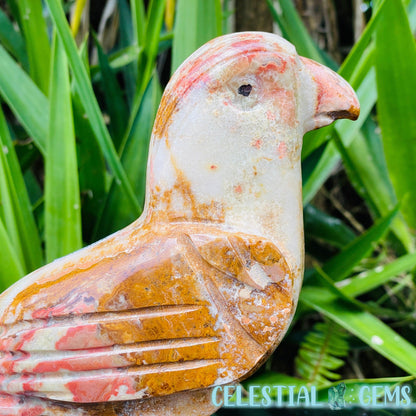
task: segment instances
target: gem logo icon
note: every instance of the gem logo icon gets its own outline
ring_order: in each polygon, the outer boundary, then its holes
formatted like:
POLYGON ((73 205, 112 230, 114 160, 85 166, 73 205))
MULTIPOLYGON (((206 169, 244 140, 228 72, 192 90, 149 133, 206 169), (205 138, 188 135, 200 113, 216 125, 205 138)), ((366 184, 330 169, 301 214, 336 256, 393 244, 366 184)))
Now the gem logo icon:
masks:
POLYGON ((328 391, 328 399, 329 407, 333 410, 339 410, 345 408, 345 401, 344 397, 346 389, 346 387, 345 383, 341 383, 336 386, 330 387, 328 391))

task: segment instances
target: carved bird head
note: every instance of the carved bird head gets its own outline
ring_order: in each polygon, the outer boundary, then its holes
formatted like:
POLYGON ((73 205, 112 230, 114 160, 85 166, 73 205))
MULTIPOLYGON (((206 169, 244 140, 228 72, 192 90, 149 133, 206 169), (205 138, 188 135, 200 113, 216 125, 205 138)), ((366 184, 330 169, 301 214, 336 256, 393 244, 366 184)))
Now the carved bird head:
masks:
POLYGON ((155 125, 154 133, 156 137, 168 137, 171 125, 177 112, 193 114, 201 112, 205 119, 209 113, 207 106, 214 109, 212 114, 223 129, 239 123, 250 125, 250 119, 245 118, 253 114, 257 117, 257 129, 281 126, 298 128, 302 133, 324 126, 339 118, 348 118, 354 120, 359 116, 359 104, 354 92, 348 83, 330 69, 311 60, 298 55, 293 45, 279 36, 270 33, 258 32, 243 32, 222 36, 208 42, 187 59, 177 70, 166 88, 155 125))

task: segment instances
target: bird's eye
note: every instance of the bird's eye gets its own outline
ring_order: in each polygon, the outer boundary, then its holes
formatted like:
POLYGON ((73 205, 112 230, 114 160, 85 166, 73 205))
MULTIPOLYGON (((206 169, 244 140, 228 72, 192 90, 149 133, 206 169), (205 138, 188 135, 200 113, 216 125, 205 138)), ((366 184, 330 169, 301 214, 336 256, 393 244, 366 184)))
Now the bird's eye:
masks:
POLYGON ((252 88, 253 87, 249 84, 245 84, 247 85, 241 85, 238 89, 238 94, 243 95, 245 97, 249 96, 251 92, 252 88))

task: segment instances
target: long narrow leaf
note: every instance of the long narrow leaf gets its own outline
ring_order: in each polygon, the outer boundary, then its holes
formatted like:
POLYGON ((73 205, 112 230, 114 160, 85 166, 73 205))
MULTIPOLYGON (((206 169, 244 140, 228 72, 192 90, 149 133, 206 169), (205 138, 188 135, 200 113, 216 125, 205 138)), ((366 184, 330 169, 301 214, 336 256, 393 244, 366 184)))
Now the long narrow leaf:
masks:
POLYGON ((307 204, 304 209, 304 226, 306 235, 323 240, 337 247, 343 247, 352 242, 356 237, 354 232, 340 220, 325 213, 319 210, 311 204, 307 204))
POLYGON ((340 300, 337 296, 325 288, 319 287, 304 287, 301 293, 301 301, 305 304, 320 312, 334 321, 369 345, 373 349, 381 354, 401 368, 409 374, 416 375, 416 348, 406 340, 372 314, 361 310, 351 303, 340 300))
MULTIPOLYGON (((85 116, 85 112, 73 79, 71 86, 72 90, 72 101, 74 117, 74 125, 77 142, 79 184, 81 197, 82 215, 82 229, 83 239, 86 245, 95 241, 92 237, 93 231, 102 210, 108 188, 107 183, 110 178, 107 172, 105 160, 89 120, 85 116)), ((89 76, 88 42, 86 38, 80 47, 79 53, 89 76)), ((134 211, 127 199, 125 202, 128 207, 134 211)), ((118 191, 123 195, 123 190, 117 186, 118 191)))
POLYGON ((138 96, 142 96, 142 95, 150 80, 153 70, 158 52, 160 33, 163 22, 164 12, 166 4, 166 0, 152 0, 150 3, 146 21, 145 41, 143 53, 139 59, 139 72, 141 79, 138 83, 137 92, 138 96))
POLYGON ((220 35, 218 31, 219 26, 217 22, 218 16, 218 8, 216 4, 218 0, 210 1, 178 0, 174 33, 174 38, 172 52, 172 72, 193 52, 204 43, 213 38, 220 35))
MULTIPOLYGON (((342 157, 349 179, 359 195, 365 200, 375 216, 386 216, 397 204, 397 199, 388 176, 381 142, 378 136, 375 132, 375 124, 368 118, 365 134, 359 133, 353 143, 347 149, 335 134, 335 143, 342 157)), ((414 245, 413 238, 402 216, 395 216, 391 226, 391 229, 399 239, 407 251, 413 251, 414 245)))
POLYGON ((333 62, 325 62, 325 58, 323 54, 319 49, 308 33, 306 28, 298 14, 294 5, 291 1, 281 0, 278 1, 280 8, 280 14, 276 9, 272 0, 267 0, 267 3, 274 19, 278 23, 288 40, 295 45, 299 54, 323 63, 329 64, 329 66, 333 66, 333 62))
POLYGON ((138 61, 138 76, 136 90, 132 109, 129 122, 124 139, 123 144, 124 145, 130 136, 134 121, 142 101, 144 92, 148 85, 155 67, 155 60, 157 56, 161 28, 163 23, 164 12, 166 4, 166 0, 152 0, 148 8, 146 19, 143 43, 143 46, 140 50, 138 61))
POLYGON ((297 50, 300 55, 305 56, 319 62, 324 63, 334 69, 335 63, 324 54, 317 46, 308 33, 308 31, 303 23, 296 10, 295 6, 291 1, 279 0, 279 4, 281 12, 281 17, 280 17, 271 0, 267 0, 267 3, 271 11, 273 16, 284 31, 289 41, 295 45, 297 50))
POLYGON ((14 251, 19 256, 24 272, 27 273, 41 266, 42 262, 42 256, 41 245, 31 206, 19 164, 2 110, 0 109, 0 177, 0 195, 2 203, 2 207, 6 215, 4 216, 6 229, 8 230, 11 241, 14 245, 14 251))
POLYGON ((47 145, 48 152, 45 169, 45 227, 46 257, 49 262, 82 247, 80 206, 78 176, 74 129, 72 113, 70 84, 66 56, 59 37, 55 35, 53 54, 50 92, 51 106, 49 133, 47 145))
POLYGON ((376 224, 362 235, 356 239, 340 253, 329 260, 323 267, 323 269, 333 280, 338 281, 346 277, 357 264, 373 250, 374 246, 387 231, 393 219, 397 214, 397 208, 391 212, 391 213, 376 224))
POLYGON ((354 278, 346 279, 343 281, 338 282, 337 286, 342 292, 348 296, 352 296, 354 297, 359 296, 379 286, 388 282, 397 276, 398 274, 412 270, 416 267, 416 254, 412 253, 401 257, 398 259, 390 263, 383 266, 379 266, 375 269, 367 272, 364 272, 354 278))
MULTIPOLYGON (((90 243, 94 241, 92 234, 98 218, 98 214, 102 209, 105 200, 106 192, 106 169, 105 162, 96 139, 89 123, 83 116, 83 108, 78 96, 75 93, 72 98, 74 110, 74 124, 77 140, 78 160, 82 213, 82 222, 83 238, 86 243, 90 243)), ((122 193, 121 187, 117 187, 118 191, 122 193)), ((131 203, 127 205, 131 208, 131 203)))
MULTIPOLYGON (((384 0, 372 18, 359 42, 355 46, 340 69, 340 73, 356 85, 362 84, 358 92, 362 106, 362 113, 360 117, 361 122, 347 126, 348 122, 340 121, 333 126, 310 133, 306 136, 303 151, 304 157, 325 141, 334 136, 332 134, 334 127, 346 151, 343 156, 348 155, 355 169, 346 172, 354 172, 358 182, 353 180, 353 184, 360 195, 364 197, 367 203, 375 208, 374 215, 385 215, 397 201, 389 180, 386 176, 386 167, 377 162, 377 154, 374 154, 374 146, 368 147, 366 143, 371 132, 364 134, 357 134, 355 127, 360 127, 372 108, 377 98, 374 75, 368 72, 373 64, 374 47, 370 47, 365 50, 370 38, 374 33, 380 20, 380 16, 385 13, 386 4, 384 0), (356 186, 359 182, 364 186, 356 186), (367 77, 371 82, 366 81, 367 77), (363 195, 363 191, 368 193, 363 195)), ((340 159, 338 151, 333 143, 329 143, 312 174, 305 180, 304 189, 304 202, 309 201, 329 176, 340 159)), ((408 251, 413 251, 412 239, 402 218, 397 217, 394 221, 392 229, 408 251)))
POLYGON ((18 6, 17 3, 18 0, 7 0, 7 3, 9 7, 11 14, 18 25, 21 33, 23 31, 22 28, 22 24, 18 6))
MULTIPOLYGON (((161 96, 161 89, 157 77, 153 78, 146 91, 129 139, 123 149, 121 159, 126 172, 131 182, 135 184, 135 191, 140 203, 144 203, 147 160, 149 142, 154 120, 161 96)), ((120 190, 112 184, 96 227, 94 239, 101 238, 125 226, 131 222, 136 218, 135 212, 125 203, 125 197, 121 195, 120 190)))
POLYGON ((26 40, 30 71, 31 77, 39 87, 45 95, 48 95, 50 48, 49 40, 47 34, 47 29, 45 20, 43 16, 42 2, 33 0, 18 0, 19 11, 23 28, 23 32, 26 40))
POLYGON ((75 5, 75 9, 71 19, 71 30, 74 37, 74 39, 77 35, 80 26, 82 15, 86 5, 87 0, 76 0, 75 5))
MULTIPOLYGON (((358 88, 360 86, 370 70, 374 65, 374 43, 368 46, 368 42, 376 32, 380 18, 385 13, 386 1, 383 0, 372 17, 365 30, 359 40, 354 46, 349 54, 339 69, 339 74, 349 81, 354 88, 358 88)), ((332 138, 332 130, 340 123, 345 123, 345 121, 341 121, 325 128, 310 132, 306 135, 302 151, 302 157, 304 158, 323 143, 332 138)), ((410 20, 412 30, 416 30, 416 4, 412 1, 410 8, 412 14, 415 18, 410 20)), ((374 106, 377 97, 376 92, 376 88, 372 87, 373 102, 370 106, 370 110, 374 106)), ((360 119, 365 118, 368 113, 361 112, 360 119)), ((362 96, 367 99, 366 94, 362 96)), ((336 162, 331 162, 332 166, 336 162)), ((332 158, 336 158, 335 154, 332 158)))
POLYGON ((357 70, 357 67, 362 56, 365 50, 372 39, 373 35, 376 31, 380 16, 385 13, 384 9, 386 1, 383 0, 379 5, 376 11, 372 16, 369 22, 366 26, 365 29, 361 35, 359 41, 356 43, 354 45, 347 57, 342 64, 339 70, 340 75, 341 75, 347 79, 350 79, 357 70))
POLYGON ((104 95, 107 109, 110 120, 110 130, 112 134, 114 144, 117 150, 121 143, 127 122, 128 115, 127 114, 127 107, 122 95, 122 91, 114 73, 109 64, 108 59, 103 50, 96 37, 94 36, 95 45, 96 45, 102 78, 102 88, 104 95))
MULTIPOLYGON (((123 70, 123 75, 127 100, 130 107, 132 106, 136 92, 137 74, 137 62, 139 54, 141 50, 137 44, 132 22, 132 15, 127 0, 118 0, 118 6, 120 15, 120 19, 123 23, 120 27, 120 34, 119 45, 122 51, 133 47, 133 54, 137 54, 132 61, 128 58, 123 70), (132 62, 128 66, 128 62, 132 62)), ((132 54, 126 53, 119 56, 118 60, 125 58, 133 56, 132 54)))
POLYGON ((0 93, 27 131, 34 141, 37 147, 45 154, 45 147, 47 132, 49 108, 49 101, 20 66, 15 62, 0 44, 0 93))
POLYGON ((388 169, 394 187, 401 204, 401 211, 412 228, 416 228, 416 177, 415 173, 416 159, 416 148, 415 143, 416 121, 414 110, 416 106, 416 46, 403 3, 395 0, 386 0, 385 12, 381 17, 376 36, 376 59, 377 87, 379 98, 377 105, 388 169))
POLYGON ((20 33, 16 31, 12 23, 8 18, 6 14, 0 8, 0 41, 3 46, 21 63, 25 69, 28 67, 28 58, 26 53, 25 44, 24 40, 20 33))
POLYGON ((132 18, 133 26, 132 24, 135 42, 138 47, 143 46, 145 42, 145 30, 146 32, 145 23, 145 8, 143 0, 131 0, 131 10, 132 18))
POLYGON ((131 186, 121 164, 106 126, 86 71, 85 67, 80 58, 63 10, 59 0, 46 0, 53 20, 56 26, 56 29, 65 49, 68 61, 71 67, 75 80, 77 89, 81 100, 98 142, 105 157, 116 179, 117 183, 124 189, 129 201, 137 212, 140 212, 140 207, 134 194, 131 186))
POLYGON ((140 52, 138 62, 138 76, 136 90, 127 128, 122 142, 121 151, 133 134, 134 124, 141 106, 145 91, 149 84, 152 74, 155 69, 155 63, 158 52, 160 33, 162 27, 166 0, 152 0, 149 5, 146 20, 144 44, 140 52))
POLYGON ((3 149, 1 149, 0 152, 0 219, 4 222, 6 231, 9 237, 11 243, 17 256, 18 260, 25 272, 27 272, 24 266, 24 258, 22 248, 20 244, 20 239, 14 207, 16 196, 14 188, 10 184, 11 175, 5 157, 3 149))
POLYGON ((24 271, 16 253, 5 229, 3 222, 0 217, 0 244, 1 248, 0 253, 0 290, 3 291, 4 290, 17 280, 24 275, 24 271))

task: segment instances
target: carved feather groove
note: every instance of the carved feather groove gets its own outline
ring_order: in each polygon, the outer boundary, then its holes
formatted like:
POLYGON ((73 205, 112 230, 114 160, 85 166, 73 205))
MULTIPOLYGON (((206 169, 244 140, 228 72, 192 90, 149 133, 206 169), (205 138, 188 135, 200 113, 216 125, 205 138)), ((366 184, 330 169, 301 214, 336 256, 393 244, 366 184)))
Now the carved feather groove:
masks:
POLYGON ((115 322, 127 319, 135 319, 139 320, 154 317, 161 317, 197 311, 203 307, 200 305, 164 305, 160 306, 148 307, 131 310, 125 310, 119 311, 86 313, 81 315, 69 315, 53 317, 46 319, 41 318, 37 319, 20 321, 9 324, 0 325, 0 334, 1 338, 14 336, 25 330, 33 330, 47 326, 73 326, 73 323, 92 324, 107 322, 115 322))
MULTIPOLYGON (((181 351, 187 348, 203 347, 220 342, 217 337, 201 337, 199 338, 189 338, 161 340, 131 344, 81 350, 74 350, 62 351, 58 350, 42 351, 32 351, 29 353, 23 351, 11 352, 0 352, 0 366, 3 370, 12 369, 17 365, 18 371, 9 370, 8 374, 15 374, 23 372, 27 373, 31 373, 31 369, 37 366, 36 373, 40 373, 44 372, 39 368, 39 364, 51 366, 55 364, 57 365, 64 360, 69 366, 81 368, 85 368, 85 371, 94 369, 98 362, 102 365, 99 369, 111 368, 115 367, 106 363, 113 358, 126 358, 126 362, 117 365, 118 368, 135 366, 140 359, 140 355, 144 353, 154 353, 155 356, 159 351, 169 350, 177 353, 177 360, 180 361, 180 355, 181 351), (108 361, 98 361, 102 358, 108 361)), ((218 358, 218 354, 211 353, 211 358, 218 358)), ((153 365, 147 363, 142 359, 141 365, 153 365)), ((166 362, 159 359, 158 363, 162 364, 166 362)), ((71 371, 68 368, 64 371, 71 371)))
MULTIPOLYGON (((54 336, 57 330, 63 332, 71 329, 92 326, 101 327, 116 324, 120 322, 126 323, 137 324, 143 323, 151 319, 181 319, 192 313, 200 311, 207 307, 200 305, 163 305, 165 306, 150 307, 133 310, 128 310, 117 312, 100 312, 78 316, 69 315, 62 317, 46 319, 38 319, 30 321, 22 321, 12 324, 4 325, 0 345, 0 351, 25 351, 29 352, 38 350, 47 351, 51 349, 49 345, 45 344, 45 350, 38 347, 32 348, 29 343, 19 347, 19 343, 32 335, 41 336, 46 340, 54 336)), ((108 347, 116 344, 108 341, 107 344, 97 345, 94 347, 108 347)), ((73 350, 65 348, 61 350, 73 350)))

